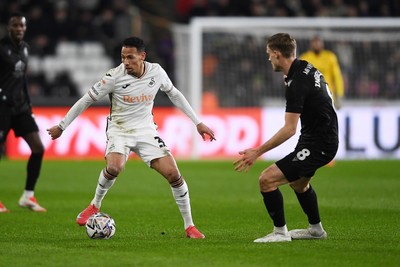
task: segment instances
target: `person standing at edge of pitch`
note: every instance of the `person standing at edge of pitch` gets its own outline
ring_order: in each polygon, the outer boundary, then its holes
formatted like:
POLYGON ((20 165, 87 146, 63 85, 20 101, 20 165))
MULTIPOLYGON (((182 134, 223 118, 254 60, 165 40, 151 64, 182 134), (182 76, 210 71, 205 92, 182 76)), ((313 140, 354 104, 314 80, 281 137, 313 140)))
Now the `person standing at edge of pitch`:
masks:
POLYGON ((114 183, 117 177, 123 170, 131 151, 135 152, 148 166, 155 170, 168 180, 174 197, 182 216, 187 238, 197 238, 205 237, 194 225, 192 218, 188 187, 177 166, 174 158, 157 132, 157 127, 153 120, 152 111, 156 94, 160 90, 166 93, 172 103, 187 115, 196 126, 199 133, 206 141, 206 133, 211 141, 215 140, 214 133, 205 124, 201 122, 184 96, 172 83, 164 69, 158 64, 145 61, 146 55, 144 41, 137 37, 130 37, 123 41, 121 52, 121 64, 115 68, 108 71, 102 79, 98 82, 79 100, 75 103, 61 122, 47 130, 53 140, 59 137, 73 121, 77 117, 92 104, 107 95, 110 99, 111 103, 110 113, 107 119, 107 144, 105 156, 106 160, 106 166, 100 173, 95 195, 89 206, 77 216, 77 224, 84 226, 89 217, 99 211, 103 198, 114 183))
MULTIPOLYGON (((40 174, 44 152, 44 147, 39 135, 39 129, 33 116, 30 98, 28 94, 26 73, 27 71, 29 45, 23 39, 27 28, 25 16, 21 13, 13 13, 9 18, 7 28, 9 34, 0 40, 0 151, 4 151, 6 139, 10 130, 13 129, 16 137, 22 137, 26 142, 31 150, 27 165, 27 175, 25 189, 18 203, 20 207, 28 208, 36 212, 44 212, 47 210, 39 205, 34 195, 34 190, 40 174)), ((0 201, 0 213, 9 211, 0 201)))
POLYGON ((259 178, 259 184, 264 203, 274 226, 273 232, 253 241, 257 243, 290 241, 294 239, 327 239, 327 234, 322 225, 320 218, 317 196, 310 182, 316 171, 334 158, 337 152, 339 142, 338 137, 338 125, 337 116, 333 104, 331 93, 322 74, 308 62, 296 58, 296 40, 287 33, 277 33, 268 39, 266 47, 266 53, 274 71, 283 73, 285 77, 286 90, 285 94, 286 102, 285 121, 283 127, 261 146, 240 151, 241 158, 234 162, 235 170, 247 172, 261 155, 279 146, 295 134, 299 120, 301 121, 301 133, 294 151, 263 170, 259 178), (287 183, 294 191, 301 206, 308 219, 309 224, 308 228, 288 231, 285 218, 283 196, 278 187, 287 183))
POLYGON ((342 74, 338 59, 334 52, 324 49, 324 42, 319 35, 316 35, 311 38, 310 43, 310 49, 302 54, 300 55, 300 59, 304 60, 310 63, 321 72, 325 79, 331 91, 334 101, 335 108, 338 110, 342 107, 342 100, 344 96, 344 83, 342 74))

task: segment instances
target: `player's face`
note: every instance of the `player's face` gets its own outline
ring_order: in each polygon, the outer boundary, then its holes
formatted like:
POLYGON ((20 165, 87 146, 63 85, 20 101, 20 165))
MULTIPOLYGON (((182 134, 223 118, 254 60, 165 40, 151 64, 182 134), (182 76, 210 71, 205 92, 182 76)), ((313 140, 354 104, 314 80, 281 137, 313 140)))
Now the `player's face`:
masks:
POLYGON ((133 75, 137 77, 139 77, 143 74, 144 70, 144 66, 143 62, 145 59, 146 53, 144 52, 137 51, 137 47, 122 47, 121 54, 121 60, 124 65, 126 70, 128 74, 133 75))
POLYGON ((9 22, 8 27, 8 31, 12 40, 18 43, 23 40, 25 32, 26 32, 26 21, 25 17, 12 17, 9 22))
POLYGON ((276 50, 271 50, 267 45, 266 52, 268 56, 268 59, 271 63, 273 70, 276 72, 282 71, 282 69, 279 62, 279 52, 276 50))

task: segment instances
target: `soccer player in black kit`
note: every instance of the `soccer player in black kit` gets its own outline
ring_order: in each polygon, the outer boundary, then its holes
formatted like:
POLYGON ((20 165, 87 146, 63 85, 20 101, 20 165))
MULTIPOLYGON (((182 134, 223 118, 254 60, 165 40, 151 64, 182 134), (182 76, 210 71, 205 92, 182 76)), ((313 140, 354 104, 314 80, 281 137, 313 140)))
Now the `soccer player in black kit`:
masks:
MULTIPOLYGON (((16 137, 21 137, 26 141, 32 151, 27 164, 27 175, 25 189, 19 201, 19 206, 31 209, 36 212, 44 212, 47 210, 40 206, 34 196, 34 189, 40 173, 44 151, 44 147, 40 138, 38 127, 33 117, 29 95, 28 95, 26 74, 28 59, 28 51, 29 47, 23 39, 26 31, 26 18, 20 13, 14 13, 9 17, 7 28, 9 34, 0 40, 0 150, 4 149, 6 138, 10 130, 13 129, 16 137)), ((0 212, 7 212, 9 211, 0 201, 0 212)))
POLYGON ((310 181, 317 169, 327 164, 335 157, 338 147, 338 120, 333 104, 332 96, 322 74, 308 62, 296 58, 296 40, 287 33, 279 33, 270 37, 267 42, 266 53, 274 71, 283 73, 285 78, 286 91, 285 95, 286 101, 285 122, 283 127, 273 136, 259 147, 240 151, 241 158, 234 162, 235 170, 247 172, 254 163, 258 157, 283 143, 295 134, 299 119, 301 123, 301 130, 299 139, 294 151, 265 169, 259 177, 259 184, 264 203, 274 225, 273 232, 253 241, 257 243, 290 241, 294 239, 326 239, 327 235, 321 223, 316 193, 311 186, 310 181), (283 198, 278 186, 289 184, 293 189, 302 208, 308 219, 309 224, 307 228, 288 231, 285 220, 283 198))

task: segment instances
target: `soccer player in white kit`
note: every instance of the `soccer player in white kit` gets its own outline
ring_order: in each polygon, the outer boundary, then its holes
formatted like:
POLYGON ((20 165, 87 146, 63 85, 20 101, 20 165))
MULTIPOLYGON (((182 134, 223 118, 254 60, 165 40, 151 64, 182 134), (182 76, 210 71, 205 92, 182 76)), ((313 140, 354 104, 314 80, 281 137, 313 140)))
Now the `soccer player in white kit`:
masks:
POLYGON ((204 238, 204 236, 195 226, 192 219, 188 187, 178 168, 174 158, 167 147, 159 136, 156 125, 153 120, 152 110, 158 89, 165 92, 173 104, 186 114, 196 126, 197 130, 204 140, 209 136, 210 141, 216 140, 213 131, 203 123, 199 119, 182 93, 175 88, 163 68, 158 64, 145 61, 146 55, 144 41, 137 37, 130 37, 123 41, 121 52, 122 63, 114 69, 109 70, 103 78, 98 82, 81 98, 74 104, 60 123, 46 130, 53 140, 61 136, 63 132, 73 121, 77 117, 93 103, 108 95, 111 102, 110 114, 107 118, 107 144, 105 156, 106 160, 106 166, 100 173, 95 195, 89 206, 78 215, 76 220, 79 225, 84 226, 89 217, 99 211, 105 195, 114 183, 117 177, 124 168, 131 151, 135 152, 148 166, 154 169, 167 179, 170 185, 184 222, 185 231, 188 238, 204 238))

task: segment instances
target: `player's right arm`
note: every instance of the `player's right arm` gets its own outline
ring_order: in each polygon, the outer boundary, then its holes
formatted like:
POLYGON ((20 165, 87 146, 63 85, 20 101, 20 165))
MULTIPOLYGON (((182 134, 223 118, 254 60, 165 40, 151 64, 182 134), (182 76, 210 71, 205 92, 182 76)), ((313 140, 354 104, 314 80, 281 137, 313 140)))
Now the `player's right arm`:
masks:
POLYGON ((243 171, 247 172, 260 156, 269 151, 280 145, 290 138, 295 135, 299 119, 300 119, 300 113, 285 112, 285 123, 283 127, 273 136, 270 139, 260 146, 256 148, 252 148, 241 151, 239 153, 241 156, 241 158, 234 162, 235 170, 240 172, 243 171))
POLYGON ((61 136, 62 133, 72 122, 75 119, 88 108, 91 104, 95 102, 95 100, 91 97, 89 93, 87 93, 74 104, 68 112, 64 118, 59 124, 47 129, 48 134, 50 135, 53 140, 56 139, 61 136))
POLYGON ((47 129, 48 134, 50 135, 53 140, 61 136, 64 130, 81 114, 91 105, 96 101, 100 99, 111 92, 114 88, 115 82, 115 75, 116 69, 111 69, 101 80, 93 85, 91 89, 74 104, 70 109, 66 115, 59 124, 47 129))

